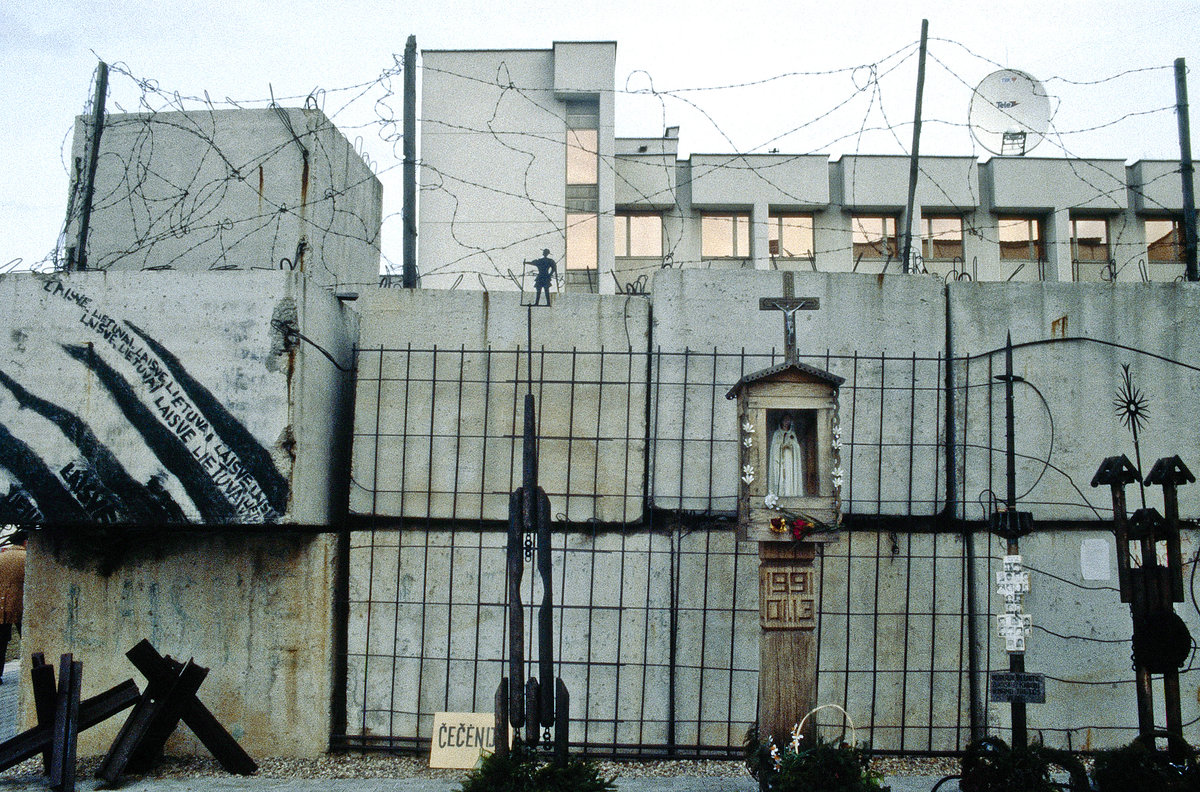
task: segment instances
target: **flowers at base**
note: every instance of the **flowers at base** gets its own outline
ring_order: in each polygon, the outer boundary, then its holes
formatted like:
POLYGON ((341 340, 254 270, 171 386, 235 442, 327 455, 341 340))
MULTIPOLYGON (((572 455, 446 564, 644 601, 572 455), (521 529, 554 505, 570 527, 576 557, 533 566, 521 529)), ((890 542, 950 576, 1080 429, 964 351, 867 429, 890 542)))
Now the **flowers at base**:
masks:
POLYGON ((803 512, 781 507, 779 496, 774 493, 768 493, 764 498, 763 503, 766 508, 778 512, 778 516, 771 517, 768 524, 770 531, 777 534, 790 534, 795 541, 803 541, 812 534, 831 532, 837 529, 837 525, 831 525, 815 517, 803 512))
POLYGON ((790 747, 793 752, 799 752, 801 742, 803 739, 803 735, 801 734, 800 725, 795 724, 791 733, 792 738, 790 743, 790 747))
POLYGON ((782 517, 773 517, 770 522, 770 528, 772 532, 781 534, 789 532, 796 541, 801 541, 815 528, 814 523, 801 517, 792 518, 782 517))

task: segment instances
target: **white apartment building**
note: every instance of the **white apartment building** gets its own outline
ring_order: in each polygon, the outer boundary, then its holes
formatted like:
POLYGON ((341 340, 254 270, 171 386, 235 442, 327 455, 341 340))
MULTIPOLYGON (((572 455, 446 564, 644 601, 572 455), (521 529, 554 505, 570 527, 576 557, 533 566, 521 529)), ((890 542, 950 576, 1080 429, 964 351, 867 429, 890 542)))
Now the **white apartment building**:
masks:
POLYGON ((905 217, 910 159, 903 156, 712 153, 678 158, 679 128, 668 128, 660 138, 616 138, 614 132, 615 42, 557 42, 547 50, 427 51, 423 52, 419 253, 421 285, 428 288, 532 289, 533 270, 525 264, 547 250, 558 263, 557 288, 607 293, 650 289, 655 272, 667 267, 919 274, 982 281, 1172 281, 1183 275, 1182 192, 1178 162, 997 156, 982 162, 972 157, 922 156, 912 221, 905 217), (914 235, 908 268, 901 263, 907 229, 914 235))

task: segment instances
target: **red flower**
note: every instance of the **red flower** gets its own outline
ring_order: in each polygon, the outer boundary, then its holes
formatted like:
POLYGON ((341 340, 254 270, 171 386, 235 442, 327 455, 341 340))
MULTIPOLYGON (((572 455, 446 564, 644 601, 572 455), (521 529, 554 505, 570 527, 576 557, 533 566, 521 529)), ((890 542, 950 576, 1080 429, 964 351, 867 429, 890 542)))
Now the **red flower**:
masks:
POLYGON ((811 522, 797 517, 791 524, 791 534, 795 540, 800 541, 804 538, 813 526, 811 522))

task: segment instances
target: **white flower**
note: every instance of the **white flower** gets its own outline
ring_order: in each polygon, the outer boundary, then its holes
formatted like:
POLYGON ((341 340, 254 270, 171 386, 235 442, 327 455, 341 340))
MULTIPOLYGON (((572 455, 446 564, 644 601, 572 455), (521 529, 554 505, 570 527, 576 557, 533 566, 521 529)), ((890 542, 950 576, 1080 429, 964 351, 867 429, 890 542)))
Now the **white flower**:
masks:
POLYGON ((748 464, 742 466, 743 473, 742 480, 748 485, 752 483, 755 479, 754 472, 754 467, 748 464))
POLYGON ((744 438, 742 442, 744 446, 748 448, 753 445, 753 439, 748 436, 744 438))
POLYGON ((779 499, 777 493, 768 493, 765 497, 764 502, 765 506, 770 509, 775 509, 778 504, 779 499))
POLYGON ((841 488, 843 481, 843 469, 839 466, 832 469, 832 480, 835 488, 841 488))
POLYGON ((754 433, 755 429, 752 423, 747 419, 745 419, 742 424, 742 429, 745 433, 750 434, 754 433))

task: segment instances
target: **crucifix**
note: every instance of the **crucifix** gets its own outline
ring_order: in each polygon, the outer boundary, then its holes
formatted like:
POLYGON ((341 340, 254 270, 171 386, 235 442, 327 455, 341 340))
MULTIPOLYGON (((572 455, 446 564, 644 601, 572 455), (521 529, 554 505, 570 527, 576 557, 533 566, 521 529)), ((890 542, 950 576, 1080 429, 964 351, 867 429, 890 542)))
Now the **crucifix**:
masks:
POLYGON ((785 362, 797 362, 796 324, 795 315, 799 310, 819 310, 821 301, 816 297, 794 297, 794 278, 792 272, 788 271, 784 273, 784 296, 776 298, 765 297, 760 299, 760 310, 780 310, 784 315, 785 362))

